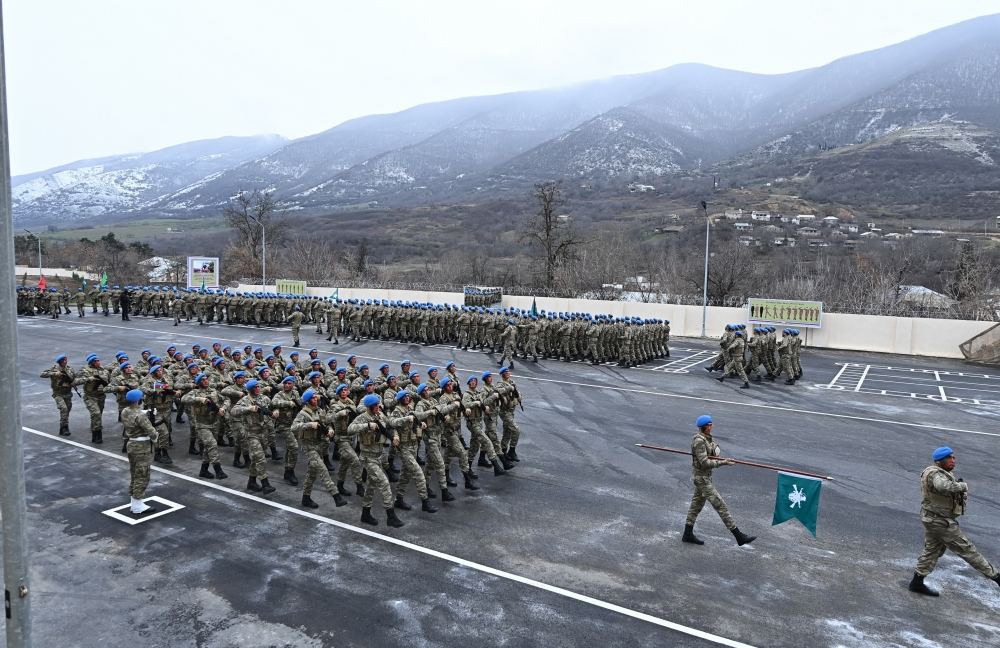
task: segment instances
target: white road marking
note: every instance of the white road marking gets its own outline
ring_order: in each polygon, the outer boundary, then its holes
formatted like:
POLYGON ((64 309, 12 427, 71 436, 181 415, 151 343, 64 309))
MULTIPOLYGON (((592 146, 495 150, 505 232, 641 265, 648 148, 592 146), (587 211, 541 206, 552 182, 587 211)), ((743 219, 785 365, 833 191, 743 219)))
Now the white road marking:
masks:
MULTIPOLYGON (((747 644, 667 620, 539 581, 488 566, 399 539, 270 500, 155 466, 151 466, 151 470, 207 488, 219 491, 364 536, 494 576, 512 581, 652 624, 717 644, 734 648, 754 648, 747 644)), ((127 462, 127 457, 27 427, 22 428, 27 432, 118 460, 127 462)))
POLYGON ((860 391, 867 376, 870 369, 871 365, 866 365, 858 381, 857 385, 854 390, 856 392, 860 391))
POLYGON ((184 506, 161 497, 153 496, 142 499, 146 504, 151 502, 160 504, 159 510, 139 518, 133 518, 119 512, 130 507, 130 503, 119 506, 108 510, 102 511, 103 514, 123 522, 132 526, 154 519, 185 508, 184 506))
POLYGON ((845 363, 841 367, 841 368, 835 376, 826 387, 834 387, 843 374, 849 365, 845 363))
MULTIPOLYGON (((537 377, 519 376, 519 380, 546 382, 596 389, 639 394, 736 406, 740 408, 753 408, 801 414, 902 426, 984 436, 1000 437, 1000 433, 945 427, 938 425, 858 416, 749 402, 731 401, 723 399, 613 386, 609 385, 586 383, 537 377)), ((113 325, 97 324, 99 326, 151 333, 168 337, 171 334, 155 330, 113 325)), ((399 362, 399 359, 380 358, 352 352, 360 357, 381 362, 399 362)), ((206 336, 180 333, 175 333, 171 335, 205 340, 206 336)), ((247 341, 222 338, 212 338, 221 341, 243 343, 247 341)), ((481 369, 459 368, 460 371, 480 372, 481 369)), ((416 363, 422 366, 441 366, 416 363)), ((826 388, 826 385, 815 385, 819 388, 826 388)), ((68 324, 79 324, 69 320, 68 324)), ((55 323, 63 320, 50 320, 55 323)), ((862 390, 862 393, 875 393, 862 390)), ((950 397, 948 402, 954 402, 950 397)), ((981 404, 978 400, 974 404, 981 404)), ((284 347, 290 349, 297 347, 284 347)))

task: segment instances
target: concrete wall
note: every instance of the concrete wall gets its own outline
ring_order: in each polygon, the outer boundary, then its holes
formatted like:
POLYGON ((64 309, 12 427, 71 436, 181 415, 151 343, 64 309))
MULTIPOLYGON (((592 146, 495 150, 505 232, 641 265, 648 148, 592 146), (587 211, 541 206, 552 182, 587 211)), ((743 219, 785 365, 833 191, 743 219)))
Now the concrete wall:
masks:
MULTIPOLYGON (((831 313, 824 313, 822 329, 802 329, 805 345, 824 348, 952 358, 962 358, 959 344, 993 326, 995 322, 892 317, 831 313)), ((504 295, 502 306, 530 309, 533 299, 540 311, 602 313, 614 316, 634 316, 670 320, 673 335, 698 338, 702 331, 702 310, 700 306, 538 297, 504 295)), ((339 289, 340 299, 382 299, 451 304, 463 304, 462 293, 372 289, 339 289)), ((706 314, 706 334, 711 337, 720 336, 727 322, 747 322, 747 311, 743 308, 709 307, 706 314)), ((334 288, 307 288, 307 294, 326 297, 334 293, 334 288)), ((239 285, 238 291, 261 291, 261 286, 239 285)))
MULTIPOLYGON (((74 273, 82 278, 93 279, 97 279, 100 277, 95 273, 86 272, 79 270, 75 271, 63 268, 50 268, 42 267, 42 274, 47 277, 71 277, 74 273)), ((38 277, 38 266, 31 266, 15 265, 15 273, 17 277, 21 277, 26 273, 30 276, 38 277)))

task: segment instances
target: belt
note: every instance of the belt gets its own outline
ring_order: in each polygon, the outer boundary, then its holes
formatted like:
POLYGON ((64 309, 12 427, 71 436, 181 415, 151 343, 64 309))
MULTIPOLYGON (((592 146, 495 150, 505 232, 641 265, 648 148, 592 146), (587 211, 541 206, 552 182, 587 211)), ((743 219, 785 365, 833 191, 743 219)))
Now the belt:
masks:
POLYGON ((141 437, 138 437, 130 438, 129 441, 142 442, 147 442, 151 440, 149 436, 145 436, 141 437))

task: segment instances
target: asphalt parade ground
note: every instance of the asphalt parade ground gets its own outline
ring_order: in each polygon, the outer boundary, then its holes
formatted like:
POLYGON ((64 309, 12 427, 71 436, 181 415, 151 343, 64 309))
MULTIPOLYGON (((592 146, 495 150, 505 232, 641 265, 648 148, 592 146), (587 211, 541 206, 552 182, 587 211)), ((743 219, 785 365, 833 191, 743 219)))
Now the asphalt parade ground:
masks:
MULTIPOLYGON (((481 491, 452 490, 458 499, 435 513, 401 512, 404 528, 387 529, 376 495, 377 528, 361 524, 358 496, 339 509, 321 488, 312 493, 320 509, 300 508, 301 489, 281 482, 281 463, 267 462, 276 492, 267 498, 245 492, 246 470, 231 467, 231 451, 221 448, 227 481, 197 479, 200 460, 187 454, 188 425, 174 425, 173 466, 155 464, 148 493, 166 513, 134 524, 106 513, 127 503, 128 466, 120 447, 115 403, 109 398, 104 418, 105 444, 92 446, 82 399, 74 398, 70 438, 61 438, 47 380, 37 377, 62 352, 77 370, 91 351, 109 363, 120 348, 136 359, 140 350, 213 343, 292 346, 289 331, 133 317, 131 323, 88 313, 86 319, 21 318, 18 328, 36 646, 718 646, 1000 646, 1000 588, 949 554, 926 582, 942 592, 935 600, 905 590, 922 546, 918 477, 936 446, 951 445, 972 494, 962 528, 990 560, 1000 561, 1000 473, 995 462, 1000 441, 1000 371, 954 361, 802 348, 803 377, 795 386, 766 382, 743 391, 735 379, 721 384, 704 370, 718 346, 712 340, 674 339, 671 357, 633 369, 546 360, 514 364, 526 412, 519 412, 521 462, 504 477, 479 468, 481 491), (695 528, 705 547, 679 542, 691 493, 690 458, 635 447, 643 442, 688 450, 698 414, 714 416, 714 435, 726 456, 832 475, 823 486, 816 539, 795 520, 772 528, 776 474, 739 465, 716 470, 715 482, 742 530, 759 538, 740 549, 709 506, 695 528)), ((301 352, 317 346, 323 359, 354 354, 369 365, 410 359, 418 371, 455 360, 463 377, 496 367, 497 355, 379 341, 333 345, 303 326, 301 352)))

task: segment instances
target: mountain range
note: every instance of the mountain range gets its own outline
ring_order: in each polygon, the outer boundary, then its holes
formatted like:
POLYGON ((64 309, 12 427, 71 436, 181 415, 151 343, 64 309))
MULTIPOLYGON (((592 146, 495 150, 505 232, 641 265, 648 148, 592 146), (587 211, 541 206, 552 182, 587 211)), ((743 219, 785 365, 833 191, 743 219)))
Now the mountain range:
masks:
POLYGON ((1000 204, 1000 14, 965 21, 886 48, 849 56, 817 68, 776 75, 764 75, 689 64, 559 88, 461 99, 420 105, 397 113, 360 117, 314 135, 290 141, 279 136, 231 137, 182 144, 156 152, 82 161, 13 179, 14 218, 25 224, 161 215, 173 217, 217 213, 238 190, 256 188, 273 191, 284 209, 318 211, 373 204, 389 207, 486 200, 541 180, 560 179, 602 187, 610 193, 627 192, 628 183, 675 177, 714 177, 725 186, 786 182, 803 198, 880 209, 903 215, 971 216, 1000 204))

